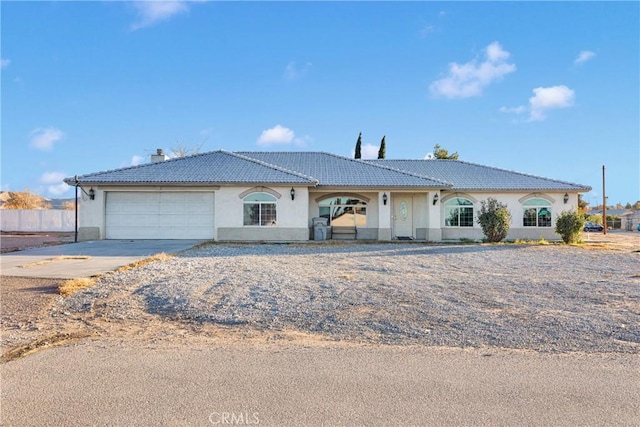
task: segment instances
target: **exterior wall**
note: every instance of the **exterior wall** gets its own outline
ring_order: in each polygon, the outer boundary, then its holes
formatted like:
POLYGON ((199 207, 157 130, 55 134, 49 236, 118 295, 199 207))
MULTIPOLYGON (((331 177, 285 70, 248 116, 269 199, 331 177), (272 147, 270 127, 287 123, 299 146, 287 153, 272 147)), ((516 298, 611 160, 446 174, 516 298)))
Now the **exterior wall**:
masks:
POLYGON ((215 231, 214 240, 240 241, 290 241, 309 240, 307 221, 309 201, 307 187, 295 187, 295 199, 291 200, 290 191, 291 187, 262 187, 277 192, 280 196, 277 200, 277 225, 273 227, 243 226, 243 199, 239 196, 247 190, 258 189, 257 187, 171 187, 150 186, 106 187, 100 188, 94 186, 95 200, 89 200, 88 196, 80 191, 80 202, 78 240, 94 240, 105 239, 105 230, 106 194, 110 191, 172 191, 215 191, 214 217, 215 223, 215 231))
POLYGON ((78 233, 78 241, 97 240, 105 239, 105 202, 106 198, 104 189, 93 187, 95 192, 95 199, 91 201, 84 191, 78 190, 79 198, 78 233))
POLYGON ((277 224, 272 227, 244 226, 242 192, 260 189, 256 187, 111 187, 94 187, 96 200, 90 200, 86 194, 79 192, 80 202, 78 240, 96 240, 105 238, 106 191, 215 191, 215 239, 223 241, 305 241, 313 238, 312 219, 320 215, 318 199, 326 195, 343 193, 360 196, 367 199, 367 226, 358 228, 357 238, 365 240, 390 240, 393 236, 393 196, 408 195, 412 196, 413 234, 414 239, 436 242, 441 241, 458 241, 462 239, 482 240, 484 236, 476 220, 481 201, 493 197, 506 204, 512 215, 512 222, 507 240, 526 239, 536 240, 542 237, 548 240, 559 240, 560 236, 554 232, 556 217, 563 211, 577 208, 578 193, 571 193, 567 204, 563 200, 565 192, 553 193, 549 192, 541 193, 510 192, 500 193, 457 193, 449 191, 435 192, 393 192, 382 189, 360 191, 356 189, 347 191, 310 189, 306 187, 295 187, 295 199, 291 200, 290 187, 263 187, 277 193, 277 224), (469 197, 474 203, 474 227, 444 227, 444 203, 449 197, 469 197), (545 198, 551 201, 552 227, 523 227, 522 220, 524 209, 522 203, 527 196, 545 198), (439 197, 437 204, 433 205, 433 198, 436 193, 439 197), (387 194, 387 205, 383 201, 383 194, 387 194))
POLYGON ((542 238, 549 240, 561 240, 560 236, 554 231, 556 219, 561 212, 577 208, 578 200, 578 193, 569 194, 569 199, 566 205, 563 199, 565 192, 559 193, 546 192, 528 193, 521 192, 505 193, 459 193, 443 191, 440 200, 437 205, 440 211, 442 232, 442 240, 451 240, 470 239, 478 241, 484 238, 481 228, 477 223, 477 217, 482 201, 492 197, 502 203, 506 204, 512 215, 512 220, 506 240, 524 239, 535 240, 542 238), (474 201, 474 227, 444 227, 444 203, 452 197, 464 197, 474 201), (550 201, 552 220, 551 227, 523 227, 523 216, 525 208, 522 203, 525 199, 531 197, 542 198, 550 201))
POLYGON ((63 210, 57 209, 35 210, 9 209, 0 209, 0 230, 7 232, 71 232, 75 231, 75 210, 63 210))
POLYGON ((290 191, 292 187, 222 187, 216 193, 215 213, 216 221, 216 240, 223 241, 297 241, 309 239, 308 209, 309 205, 309 195, 307 187, 294 187, 296 197, 291 201, 290 191), (276 225, 271 227, 249 226, 243 226, 243 211, 244 201, 240 196, 247 191, 265 189, 277 192, 276 225))

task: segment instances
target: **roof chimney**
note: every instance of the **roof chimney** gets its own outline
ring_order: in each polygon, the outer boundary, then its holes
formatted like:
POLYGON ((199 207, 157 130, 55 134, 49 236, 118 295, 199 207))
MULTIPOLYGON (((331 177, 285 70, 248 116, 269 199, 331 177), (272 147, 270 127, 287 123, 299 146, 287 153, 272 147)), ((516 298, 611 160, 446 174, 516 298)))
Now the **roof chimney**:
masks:
POLYGON ((164 154, 163 149, 159 148, 158 148, 156 154, 152 154, 151 157, 151 162, 153 163, 157 163, 162 162, 169 159, 169 157, 164 154))

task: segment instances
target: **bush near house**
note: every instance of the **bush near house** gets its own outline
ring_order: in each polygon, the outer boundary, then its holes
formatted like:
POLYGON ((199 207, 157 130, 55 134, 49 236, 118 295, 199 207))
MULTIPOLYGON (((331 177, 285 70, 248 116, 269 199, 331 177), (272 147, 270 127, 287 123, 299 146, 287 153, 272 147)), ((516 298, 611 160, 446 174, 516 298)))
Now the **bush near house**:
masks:
POLYGON ((585 222, 584 217, 574 210, 564 211, 557 217, 556 221, 555 232, 560 235, 565 243, 576 243, 580 241, 580 233, 583 229, 585 222))
POLYGON ((477 221, 482 229, 487 241, 492 242, 499 242, 507 236, 511 221, 511 214, 506 205, 497 201, 496 199, 490 197, 485 201, 481 201, 481 207, 479 212, 477 221))

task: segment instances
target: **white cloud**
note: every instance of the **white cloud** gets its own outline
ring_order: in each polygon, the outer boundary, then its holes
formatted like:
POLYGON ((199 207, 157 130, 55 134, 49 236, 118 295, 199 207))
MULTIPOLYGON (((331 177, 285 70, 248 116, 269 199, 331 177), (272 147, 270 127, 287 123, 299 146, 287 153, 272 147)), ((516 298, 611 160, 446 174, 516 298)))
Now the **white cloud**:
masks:
POLYGON ((523 106, 520 106, 516 107, 500 107, 500 112, 506 113, 521 114, 527 111, 527 107, 523 106))
POLYGON ((59 196, 65 194, 69 190, 70 186, 63 182, 63 180, 66 176, 66 174, 62 172, 45 172, 40 178, 40 183, 46 185, 46 189, 48 194, 52 196, 59 196))
POLYGON ((453 63, 449 64, 449 72, 447 76, 441 79, 434 81, 430 86, 430 90, 433 95, 442 96, 449 98, 465 98, 481 95, 484 88, 494 82, 501 79, 506 75, 516 70, 516 65, 507 62, 510 55, 509 51, 504 50, 500 44, 496 41, 487 46, 485 53, 486 57, 484 61, 479 62, 475 59, 463 64, 453 63))
POLYGON ((287 144, 293 142, 295 135, 294 131, 288 128, 282 126, 278 124, 274 127, 263 131, 257 141, 257 145, 266 145, 283 144, 287 144))
POLYGON ((40 183, 45 184, 57 184, 61 183, 66 176, 67 175, 62 172, 45 172, 40 178, 40 183))
POLYGON ((133 5, 136 10, 139 19, 131 26, 131 30, 136 30, 154 25, 158 23, 169 19, 178 14, 188 12, 189 8, 188 2, 179 0, 155 1, 135 1, 133 5))
POLYGON ((307 135, 300 137, 296 137, 294 131, 278 124, 274 127, 263 131, 257 141, 257 145, 266 146, 281 144, 292 144, 300 146, 304 145, 312 139, 307 135))
POLYGON ((587 51, 581 51, 578 56, 574 61, 574 64, 581 64, 586 62, 594 58, 596 55, 594 52, 586 50, 587 51))
POLYGON ((136 166, 142 163, 143 163, 144 159, 142 156, 135 155, 133 156, 132 156, 130 164, 132 166, 136 166))
POLYGON ((530 109, 530 121, 544 120, 546 117, 545 112, 550 109, 567 108, 573 105, 575 97, 575 92, 566 86, 562 85, 547 87, 540 87, 533 89, 534 96, 529 99, 530 109))
POLYGON ((575 92, 566 86, 562 85, 548 87, 539 87, 533 89, 534 95, 529 100, 529 106, 507 107, 501 107, 500 111, 504 113, 521 114, 528 112, 529 116, 528 121, 540 121, 545 119, 547 110, 554 109, 571 107, 574 103, 575 97, 575 92))
POLYGON ((57 142, 64 138, 64 133, 60 130, 56 128, 37 128, 30 133, 31 137, 30 142, 30 146, 37 149, 45 151, 49 151, 53 149, 53 145, 57 142))
POLYGON ((11 62, 11 60, 4 58, 0 58, 0 69, 3 69, 9 66, 11 62))
POLYGON ((379 146, 376 146, 372 144, 363 144, 361 147, 361 158, 364 159, 377 159, 379 148, 379 146))
POLYGON ((295 61, 290 61, 285 68, 283 75, 284 78, 288 80, 292 80, 300 77, 306 73, 311 67, 311 63, 307 62, 302 68, 298 67, 295 61))

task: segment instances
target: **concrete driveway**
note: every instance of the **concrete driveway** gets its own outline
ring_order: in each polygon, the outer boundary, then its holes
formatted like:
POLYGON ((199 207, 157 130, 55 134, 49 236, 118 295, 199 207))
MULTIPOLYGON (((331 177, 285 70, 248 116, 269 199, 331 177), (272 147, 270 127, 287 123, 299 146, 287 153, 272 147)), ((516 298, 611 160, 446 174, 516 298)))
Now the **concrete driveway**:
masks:
POLYGON ((7 276, 49 278, 60 278, 64 279, 88 277, 108 272, 148 257, 161 253, 175 253, 192 247, 203 241, 199 240, 100 240, 31 249, 4 254, 0 258, 0 275, 7 276))

